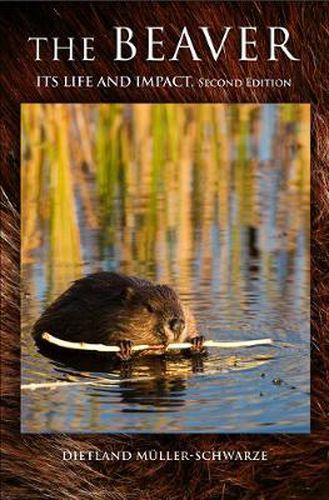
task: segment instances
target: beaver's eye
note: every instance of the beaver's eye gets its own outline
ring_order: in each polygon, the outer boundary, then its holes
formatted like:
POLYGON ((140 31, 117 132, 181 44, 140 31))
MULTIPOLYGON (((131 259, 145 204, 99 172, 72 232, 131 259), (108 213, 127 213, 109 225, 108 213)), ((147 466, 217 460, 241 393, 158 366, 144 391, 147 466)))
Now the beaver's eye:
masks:
POLYGON ((152 305, 148 303, 145 303, 144 305, 147 311, 151 313, 154 313, 155 311, 152 305))

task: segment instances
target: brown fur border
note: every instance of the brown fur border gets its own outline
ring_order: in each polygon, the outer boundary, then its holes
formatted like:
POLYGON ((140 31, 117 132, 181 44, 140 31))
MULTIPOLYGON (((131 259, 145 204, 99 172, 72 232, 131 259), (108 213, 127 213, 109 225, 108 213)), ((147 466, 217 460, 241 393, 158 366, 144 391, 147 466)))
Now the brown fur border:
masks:
MULTIPOLYGON (((329 371, 328 336, 329 188, 328 52, 328 8, 324 2, 253 2, 214 3, 198 2, 153 3, 152 8, 138 3, 105 4, 101 3, 30 3, 2 4, 1 31, 3 38, 2 78, 4 86, 1 165, 3 181, 1 212, 3 236, 1 244, 2 300, 2 418, 4 497, 8 499, 72 498, 77 499, 142 499, 164 498, 173 500, 185 498, 198 499, 226 498, 259 499, 321 498, 327 490, 324 480, 328 471, 328 385, 329 371), (26 37, 46 32, 55 36, 71 36, 84 31, 97 34, 99 40, 108 41, 108 25, 132 25, 138 31, 146 25, 167 25, 174 22, 176 26, 187 24, 195 31, 197 25, 255 24, 263 34, 267 25, 285 24, 292 34, 295 53, 303 54, 298 65, 285 60, 271 69, 263 59, 255 65, 239 65, 232 59, 226 58, 219 66, 210 61, 197 65, 184 58, 180 65, 180 72, 199 76, 203 73, 239 77, 251 74, 258 76, 271 72, 271 77, 293 77, 293 89, 257 89, 252 95, 247 90, 231 88, 219 95, 217 91, 208 89, 202 92, 159 89, 146 89, 142 94, 133 90, 115 89, 111 92, 111 101, 175 101, 276 102, 312 102, 312 433, 308 436, 277 435, 273 436, 186 436, 31 436, 22 436, 19 432, 19 150, 19 103, 25 101, 110 101, 106 91, 83 91, 68 89, 35 89, 35 74, 77 74, 86 71, 83 65, 35 63, 26 43, 26 37), (189 463, 170 462, 154 463, 111 463, 97 462, 65 463, 60 460, 61 448, 102 449, 152 448, 209 449, 213 446, 238 449, 261 448, 268 450, 269 461, 261 464, 189 463)), ((100 60, 93 66, 93 71, 100 74, 108 72, 107 50, 99 45, 100 60)), ((125 65, 125 72, 149 74, 152 70, 142 60, 125 65)), ((177 67, 165 61, 158 66, 158 74, 174 74, 177 67)), ((227 53, 236 54, 236 43, 233 39, 227 53)), ((111 63, 111 71, 119 73, 120 69, 111 63)))

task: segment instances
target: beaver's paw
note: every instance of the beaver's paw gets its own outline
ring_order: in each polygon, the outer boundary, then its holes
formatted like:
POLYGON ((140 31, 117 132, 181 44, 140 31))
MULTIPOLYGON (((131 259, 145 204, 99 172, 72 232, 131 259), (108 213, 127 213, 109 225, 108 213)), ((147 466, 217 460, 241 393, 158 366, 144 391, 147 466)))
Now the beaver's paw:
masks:
POLYGON ((206 352, 206 348, 204 347, 204 343, 205 339, 204 336, 197 336, 189 340, 191 341, 192 347, 190 348, 190 352, 193 354, 202 354, 206 352))
POLYGON ((129 340, 123 340, 118 343, 118 348, 119 346, 120 350, 117 354, 117 355, 121 360, 126 361, 131 359, 133 353, 132 349, 133 345, 133 342, 129 340))

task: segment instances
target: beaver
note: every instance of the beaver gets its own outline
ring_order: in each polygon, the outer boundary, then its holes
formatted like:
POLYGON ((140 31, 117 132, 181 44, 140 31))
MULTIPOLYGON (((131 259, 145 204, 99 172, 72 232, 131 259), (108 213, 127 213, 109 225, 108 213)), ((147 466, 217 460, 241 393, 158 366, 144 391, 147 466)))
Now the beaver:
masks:
POLYGON ((128 276, 113 272, 97 272, 76 281, 48 307, 34 325, 32 334, 37 343, 42 343, 41 333, 47 332, 63 340, 75 342, 98 343, 109 345, 118 345, 121 351, 116 354, 122 360, 129 360, 132 355, 132 348, 133 344, 163 345, 164 349, 156 350, 138 351, 143 354, 163 354, 167 345, 173 343, 188 341, 192 343, 190 354, 204 353, 204 337, 198 335, 194 318, 189 308, 182 304, 176 292, 168 285, 155 284, 148 280, 133 276, 128 276))

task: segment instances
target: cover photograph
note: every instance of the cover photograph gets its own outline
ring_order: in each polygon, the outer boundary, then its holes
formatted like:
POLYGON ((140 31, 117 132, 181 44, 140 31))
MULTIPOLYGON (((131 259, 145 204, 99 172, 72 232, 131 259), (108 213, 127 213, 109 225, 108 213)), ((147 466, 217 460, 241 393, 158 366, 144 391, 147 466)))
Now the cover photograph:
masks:
POLYGON ((22 104, 21 109, 21 184, 22 356, 21 361, 22 387, 21 424, 23 432, 309 432, 309 320, 309 191, 310 105, 304 104, 127 104, 22 104), (113 346, 118 352, 79 349, 80 343, 113 346), (182 342, 192 343, 186 350, 174 347, 182 342), (146 344, 151 349, 132 350, 146 344))
POLYGON ((2 488, 5 499, 242 499, 325 499, 329 493, 327 289, 328 245, 328 3, 322 2, 40 2, 5 2, 1 5, 2 65, 1 259, 2 291, 1 309, 2 488))

